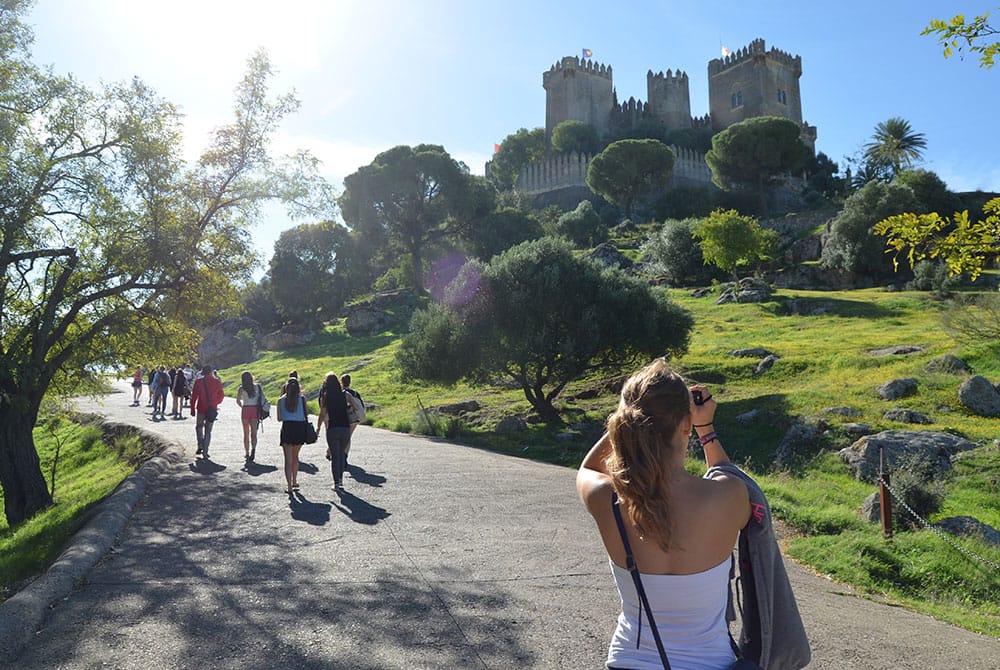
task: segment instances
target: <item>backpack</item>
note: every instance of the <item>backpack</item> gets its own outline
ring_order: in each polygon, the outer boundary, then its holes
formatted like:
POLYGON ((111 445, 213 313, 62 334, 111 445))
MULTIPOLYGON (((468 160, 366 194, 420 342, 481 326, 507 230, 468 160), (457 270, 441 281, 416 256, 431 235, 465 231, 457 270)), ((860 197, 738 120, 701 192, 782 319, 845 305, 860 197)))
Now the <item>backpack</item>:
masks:
POLYGON ((164 371, 158 373, 159 375, 158 386, 162 388, 165 387, 169 387, 171 382, 169 374, 164 371))
POLYGON ((257 386, 257 395, 258 401, 257 405, 258 409, 258 421, 262 421, 270 416, 270 404, 266 397, 265 397, 259 384, 257 386))
POLYGON ((347 411, 349 423, 353 424, 360 423, 364 423, 366 419, 366 412, 363 402, 347 389, 344 393, 347 406, 347 411))

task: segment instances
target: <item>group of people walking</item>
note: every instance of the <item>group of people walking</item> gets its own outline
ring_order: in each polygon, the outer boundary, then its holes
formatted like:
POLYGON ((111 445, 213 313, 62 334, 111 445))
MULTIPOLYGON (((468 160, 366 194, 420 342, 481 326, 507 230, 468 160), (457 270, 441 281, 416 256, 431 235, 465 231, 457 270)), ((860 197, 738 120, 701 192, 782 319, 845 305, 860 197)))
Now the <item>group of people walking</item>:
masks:
MULTIPOLYGON (((315 425, 311 424, 309 409, 297 372, 293 370, 281 388, 276 417, 281 422, 280 441, 284 459, 285 493, 291 494, 298 490, 299 453, 304 444, 317 442, 320 433, 325 430, 327 447, 325 456, 331 463, 334 491, 342 492, 352 434, 359 423, 365 421, 365 406, 360 394, 351 387, 351 376, 327 373, 318 394, 319 412, 315 425)), ((196 417, 197 456, 208 459, 213 426, 225 394, 221 380, 211 366, 206 365, 196 374, 189 364, 168 370, 163 366, 151 369, 148 374, 149 406, 153 406, 153 418, 164 419, 168 392, 173 393, 173 418, 182 418, 181 411, 187 404, 191 415, 196 417)), ((246 462, 255 462, 260 423, 270 415, 270 404, 250 371, 243 371, 235 400, 240 409, 245 457, 246 462)), ((133 406, 140 405, 145 372, 138 366, 133 376, 133 406)))

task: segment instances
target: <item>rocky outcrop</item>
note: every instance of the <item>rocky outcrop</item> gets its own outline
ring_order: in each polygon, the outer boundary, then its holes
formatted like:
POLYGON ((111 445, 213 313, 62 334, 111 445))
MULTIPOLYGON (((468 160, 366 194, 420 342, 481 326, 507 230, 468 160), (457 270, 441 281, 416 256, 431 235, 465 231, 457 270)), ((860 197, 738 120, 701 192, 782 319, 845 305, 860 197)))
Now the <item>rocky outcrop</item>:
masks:
POLYGON ((613 245, 606 242, 597 246, 587 257, 596 260, 605 266, 626 269, 633 266, 633 262, 613 245))
POLYGON ((921 456, 940 474, 952 469, 952 457, 961 452, 979 447, 976 443, 950 434, 925 431, 906 431, 890 430, 862 437, 850 446, 840 450, 839 456, 853 471, 855 477, 859 480, 875 483, 877 479, 881 452, 886 467, 890 472, 896 468, 899 463, 912 454, 921 456))
POLYGON ((349 314, 345 322, 345 327, 348 333, 354 337, 372 336, 380 333, 387 329, 392 322, 392 317, 387 311, 366 306, 355 310, 349 314))
POLYGON ((291 325, 266 335, 261 338, 261 345, 263 349, 271 351, 281 351, 304 346, 311 343, 315 338, 316 334, 314 330, 304 325, 291 325))
POLYGON ((243 317, 226 319, 203 333, 203 341, 197 346, 198 365, 211 365, 218 368, 224 368, 250 362, 254 359, 261 330, 260 324, 255 320, 243 317))
POLYGON ((735 283, 727 284, 720 297, 715 302, 716 304, 739 303, 757 303, 766 301, 771 297, 772 291, 769 284, 759 279, 749 277, 741 279, 735 283))
POLYGON ((924 368, 929 372, 935 372, 951 374, 962 374, 971 372, 971 369, 965 361, 951 354, 946 354, 928 362, 924 368))
POLYGON ((507 416, 499 421, 494 428, 494 432, 499 433, 521 432, 528 429, 527 423, 520 416, 507 416))
POLYGON ((934 422, 925 415, 919 412, 909 409, 897 408, 884 412, 883 419, 887 420, 913 424, 929 424, 934 422))
POLYGON ((913 378, 902 378, 883 383, 875 389, 883 399, 892 401, 913 395, 917 392, 917 379, 913 378))
POLYGON ((471 412, 478 411, 481 407, 477 401, 473 400, 439 405, 430 407, 429 410, 434 411, 440 414, 458 416, 471 412))
POLYGON ((989 544, 1000 545, 1000 531, 985 523, 971 516, 956 516, 942 519, 931 525, 951 534, 977 538, 989 544))

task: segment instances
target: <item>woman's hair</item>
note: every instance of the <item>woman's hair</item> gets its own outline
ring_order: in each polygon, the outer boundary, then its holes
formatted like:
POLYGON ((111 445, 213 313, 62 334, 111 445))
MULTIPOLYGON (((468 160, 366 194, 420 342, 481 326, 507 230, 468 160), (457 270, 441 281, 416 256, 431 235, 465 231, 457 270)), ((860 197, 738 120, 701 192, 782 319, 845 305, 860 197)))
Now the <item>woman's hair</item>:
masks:
POLYGON ((690 393, 682 377, 671 370, 663 359, 657 359, 629 378, 623 386, 618 407, 609 418, 607 426, 612 448, 606 460, 606 465, 616 492, 627 504, 629 519, 641 535, 653 537, 665 552, 671 549, 671 516, 667 501, 667 488, 672 471, 670 454, 674 448, 672 441, 678 426, 690 412, 690 393))
POLYGON ((241 385, 246 395, 253 395, 255 391, 254 381, 251 372, 247 371, 244 371, 241 376, 241 385))
POLYGON ((300 393, 300 386, 297 378, 290 377, 286 382, 285 387, 285 411, 294 412, 298 410, 300 393))
POLYGON ((323 385, 321 389, 319 400, 320 407, 326 407, 326 399, 328 395, 336 393, 343 393, 343 389, 335 372, 329 372, 325 375, 323 385))

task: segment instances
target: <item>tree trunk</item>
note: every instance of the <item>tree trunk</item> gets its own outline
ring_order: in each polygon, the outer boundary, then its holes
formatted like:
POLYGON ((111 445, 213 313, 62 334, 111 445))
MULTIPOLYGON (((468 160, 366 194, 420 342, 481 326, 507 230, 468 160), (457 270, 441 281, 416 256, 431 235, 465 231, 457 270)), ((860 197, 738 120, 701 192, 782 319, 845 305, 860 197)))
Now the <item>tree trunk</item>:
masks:
POLYGON ((23 411, 8 404, 0 404, 0 484, 3 490, 5 515, 9 526, 14 527, 52 504, 52 498, 48 490, 41 468, 32 433, 37 413, 33 411, 23 411))
POLYGON ((561 421, 558 411, 544 393, 540 392, 536 393, 528 386, 524 384, 523 389, 526 398, 545 423, 549 423, 561 421))

